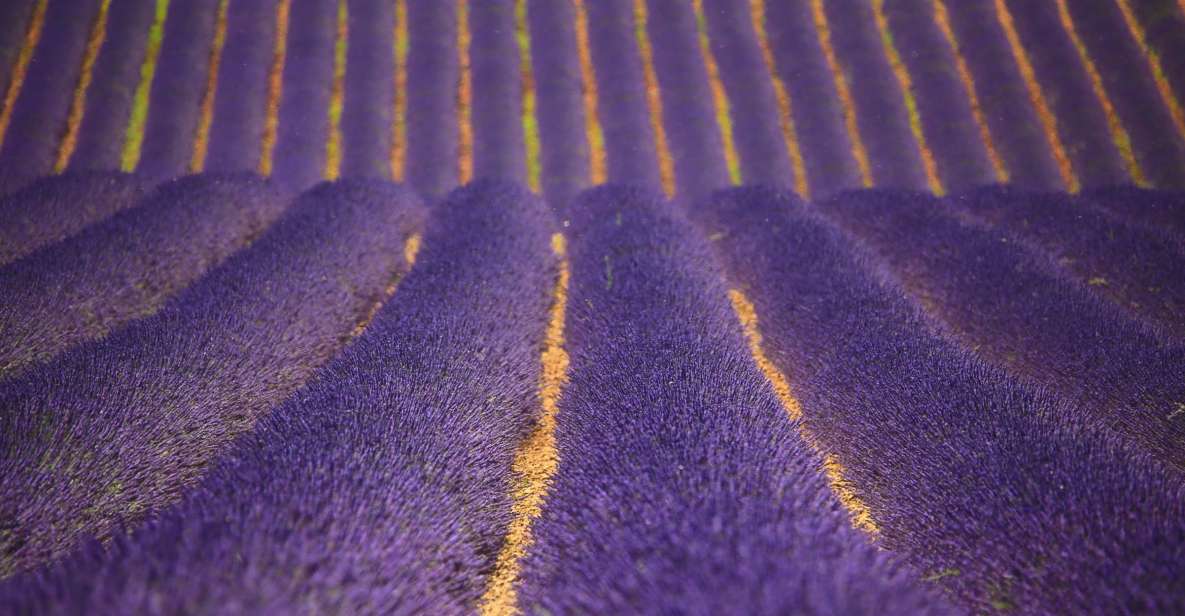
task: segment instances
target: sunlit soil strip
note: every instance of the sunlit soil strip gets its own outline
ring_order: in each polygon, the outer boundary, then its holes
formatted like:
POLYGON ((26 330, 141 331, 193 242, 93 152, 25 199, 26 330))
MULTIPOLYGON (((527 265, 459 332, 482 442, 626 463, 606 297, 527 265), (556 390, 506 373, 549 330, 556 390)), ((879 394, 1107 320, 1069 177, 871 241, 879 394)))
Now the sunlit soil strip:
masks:
POLYGON ((784 82, 777 73, 775 61, 769 44, 766 23, 765 0, 750 0, 750 14, 762 58, 770 76, 778 109, 780 130, 791 162, 795 191, 806 200, 811 198, 803 155, 798 140, 793 118, 791 100, 784 82))
POLYGON ((798 423, 800 434, 804 441, 814 449, 822 454, 824 471, 833 492, 841 503, 848 511, 853 526, 875 537, 879 530, 867 507, 854 492, 844 477, 844 468, 833 455, 825 453, 812 435, 802 423, 801 405, 795 397, 787 380, 765 354, 762 345, 762 338, 758 325, 758 317, 754 306, 742 291, 731 288, 729 295, 732 305, 744 332, 753 359, 767 379, 790 420, 798 423))
POLYGON ((215 31, 210 54, 206 85, 201 102, 199 122, 195 135, 195 140, 189 169, 191 173, 199 173, 204 170, 209 144, 210 128, 212 124, 215 99, 217 91, 218 77, 223 49, 225 44, 227 27, 227 15, 229 0, 220 0, 216 17, 215 31))
POLYGON ((913 135, 921 157, 928 187, 931 192, 940 196, 945 195, 946 190, 939 176, 934 156, 927 143, 915 95, 911 76, 901 57, 894 40, 884 9, 884 0, 873 0, 872 4, 875 24, 879 32, 883 47, 891 69, 899 84, 907 111, 910 129, 913 135))
POLYGON ((607 171, 605 147, 603 131, 599 121, 598 96, 594 66, 592 61, 588 29, 588 19, 584 0, 572 0, 575 17, 575 31, 580 69, 585 122, 585 129, 589 152, 589 182, 594 185, 605 183, 607 177, 607 171))
POLYGON ((1026 51, 1020 41, 1013 18, 1004 0, 995 0, 995 8, 998 20, 1002 27, 1028 93, 1030 101, 1037 115, 1058 167, 1063 184, 1070 193, 1077 193, 1080 189, 1080 183, 1057 130, 1056 120, 1048 105, 1026 51))
POLYGON ((472 77, 470 57, 472 40, 469 21, 469 9, 468 0, 457 0, 457 31, 458 75, 457 107, 458 121, 458 179, 460 184, 465 184, 472 179, 474 167, 473 151, 474 143, 472 116, 472 77))
POLYGON ((418 233, 409 236, 404 245, 404 256, 408 269, 396 276, 384 289, 382 297, 374 302, 366 314, 353 329, 350 335, 351 339, 360 336, 370 324, 381 309, 396 291, 399 283, 414 264, 422 243, 422 236, 418 233))
POLYGON ((824 56, 834 80, 851 146, 851 151, 859 170, 863 187, 868 188, 874 185, 867 151, 860 134, 856 116, 856 111, 847 74, 840 65, 832 44, 829 24, 823 5, 823 0, 811 0, 811 7, 814 24, 824 56))
POLYGON ((526 0, 516 0, 515 11, 516 40, 519 52, 521 82, 522 116, 526 170, 528 187, 537 194, 540 190, 541 165, 540 158, 540 142, 537 115, 536 117, 537 102, 531 57, 529 24, 527 18, 527 7, 526 0))
POLYGON ((394 36, 395 74, 395 88, 393 104, 391 146, 389 158, 392 181, 401 182, 404 178, 407 145, 406 141, 407 129, 406 121, 407 109, 407 61, 409 49, 409 39, 406 0, 396 0, 395 10, 396 20, 394 36))
POLYGON ((1130 177, 1137 186, 1148 187, 1149 182, 1135 157, 1130 137, 1123 125, 1106 90, 1100 75, 1077 31, 1065 0, 1056 0, 1059 17, 1062 25, 1072 42, 1086 71, 1094 93, 1104 111, 1113 142, 1121 154, 1130 177))
POLYGON ((348 47, 348 10, 346 0, 338 0, 338 4, 334 51, 333 75, 328 113, 328 137, 326 147, 326 165, 324 173, 325 180, 336 180, 340 175, 342 155, 342 139, 341 122, 344 100, 344 84, 348 47))
POLYGON ((141 67, 139 83, 134 95, 129 123, 127 127, 121 159, 121 171, 130 172, 135 170, 139 162, 150 100, 151 90, 164 33, 164 28, 169 6, 169 0, 156 0, 154 20, 150 28, 143 62, 141 67))
POLYGON ((951 26, 945 0, 933 0, 934 19, 950 48, 955 62, 956 72, 967 95, 972 114, 993 169, 995 180, 1000 183, 1008 183, 1010 176, 1009 171, 994 142, 977 94, 975 83, 951 26))
POLYGON ((552 249, 559 261, 559 268, 542 358, 542 371, 538 394, 543 412, 533 432, 519 448, 513 465, 514 475, 512 510, 514 517, 508 528, 507 535, 484 593, 479 603, 479 611, 484 616, 507 616, 518 612, 514 585, 520 572, 520 563, 532 543, 531 523, 539 517, 550 482, 558 467, 559 460, 555 436, 558 402, 567 373, 569 358, 564 348, 564 326, 570 273, 563 234, 557 233, 552 236, 552 249))
POLYGON ((647 30, 648 17, 646 0, 634 0, 633 12, 634 16, 634 31, 643 70, 647 104, 651 128, 653 133, 661 183, 667 198, 673 197, 675 190, 675 177, 673 159, 671 155, 663 121, 661 93, 654 67, 652 48, 647 30))
POLYGON ((17 99, 21 91, 33 53, 38 44, 43 29, 48 0, 39 0, 36 6, 26 31, 24 39, 12 72, 12 76, 5 93, 2 110, 0 110, 0 145, 3 145, 4 138, 12 117, 17 99))
POLYGON ((704 63, 713 100, 717 125, 720 130, 724 156, 730 179, 734 185, 742 184, 742 174, 734 140, 729 101, 720 77, 718 65, 711 48, 709 34, 701 0, 693 0, 693 8, 695 15, 698 41, 702 59, 704 63))
POLYGON ((278 130, 280 101, 282 94, 283 75, 286 57, 291 0, 279 0, 276 13, 276 23, 272 63, 269 71, 265 123, 261 146, 261 153, 258 168, 259 174, 266 177, 272 175, 274 156, 278 130))
MULTIPOLYGON (((1157 89, 1168 110, 1179 140, 1185 141, 1185 112, 1172 90, 1164 71, 1158 54, 1148 44, 1144 30, 1137 20, 1128 0, 1116 0, 1128 29, 1132 37, 1147 60, 1157 89)), ((1185 0, 1179 0, 1182 4, 1182 12, 1185 13, 1185 0)))
POLYGON ((74 90, 64 135, 60 141, 53 169, 53 173, 61 173, 66 169, 76 147, 78 134, 85 109, 87 92, 92 81, 94 66, 105 39, 110 4, 110 0, 103 0, 87 41, 78 82, 74 90))

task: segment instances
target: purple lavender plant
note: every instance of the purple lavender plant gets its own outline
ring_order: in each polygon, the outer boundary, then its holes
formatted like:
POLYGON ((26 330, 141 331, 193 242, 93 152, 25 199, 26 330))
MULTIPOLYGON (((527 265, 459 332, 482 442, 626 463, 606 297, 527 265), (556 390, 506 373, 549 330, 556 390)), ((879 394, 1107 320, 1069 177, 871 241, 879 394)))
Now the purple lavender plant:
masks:
MULTIPOLYGON (((418 200, 408 192, 383 183, 343 182, 322 185, 301 197, 265 236, 169 302, 157 315, 138 322, 97 343, 84 345, 0 387, 0 518, 6 526, 0 534, 0 576, 30 567, 68 552, 84 536, 110 537, 120 525, 133 523, 177 499, 236 435, 250 428, 256 419, 284 400, 341 349, 387 294, 396 276, 405 271, 404 242, 422 220, 418 200)), ((238 189, 249 196, 258 186, 238 183, 238 189)), ((205 192, 203 184, 189 183, 195 194, 205 192)))
POLYGON ((1168 234, 1176 240, 1185 245, 1185 192, 1147 190, 1124 186, 1094 190, 1084 194, 1084 200, 1091 205, 1111 212, 1126 221, 1146 226, 1168 234))
POLYGON ((1048 257, 1031 250, 1007 234, 959 222, 943 202, 929 195, 889 191, 848 192, 822 205, 824 213, 879 253, 892 277, 896 279, 963 344, 1026 381, 1049 388, 1073 404, 1073 416, 1083 423, 1107 426, 1178 469, 1185 468, 1185 349, 1124 314, 1121 309, 1096 297, 1060 273, 1048 257))
MULTIPOLYGON (((763 188, 743 188, 722 193, 698 214, 706 232, 712 233, 732 281, 754 302, 766 356, 785 374, 801 400, 806 427, 845 468, 845 484, 868 507, 881 547, 903 554, 925 577, 975 613, 1018 610, 1025 613, 1177 613, 1185 609, 1185 497, 1177 475, 1109 433, 1074 425, 1078 408, 1017 382, 942 335, 898 287, 878 279, 876 262, 788 194, 763 188)), ((897 232, 895 242, 916 243, 916 236, 897 232)))
POLYGON ((88 226, 106 219, 117 212, 135 205, 144 195, 146 188, 142 182, 132 176, 116 173, 77 173, 40 179, 17 193, 0 198, 0 267, 50 244, 61 241, 78 233, 88 226))
POLYGON ((824 480, 820 459, 808 446, 751 357, 708 246, 668 203, 630 188, 605 187, 586 192, 570 207, 572 280, 566 338, 571 357, 569 380, 560 397, 556 433, 559 467, 533 531, 534 544, 524 564, 518 602, 523 613, 947 613, 952 610, 911 579, 912 573, 854 529, 824 480))
POLYGON ((1089 207, 1080 199, 1061 193, 1030 193, 1003 187, 991 187, 948 199, 947 203, 960 208, 1004 233, 1018 237, 1047 251, 1054 260, 1095 294, 1110 300, 1126 309, 1129 313, 1179 338, 1185 335, 1185 251, 1169 239, 1139 227, 1122 223, 1113 216, 1089 207))
POLYGON ((285 203, 266 183, 249 176, 203 176, 185 177, 162 185, 136 205, 86 229, 64 242, 48 246, 0 270, 0 377, 10 377, 32 363, 45 361, 67 349, 88 340, 100 339, 122 324, 154 313, 172 296, 256 237, 283 211, 285 203))
MULTIPOLYGON (((541 350, 555 272, 549 241, 552 227, 548 208, 526 192, 503 184, 479 183, 458 190, 434 209, 415 267, 366 331, 312 382, 246 433, 192 494, 135 534, 115 538, 108 550, 94 544, 60 563, 0 585, 0 603, 21 610, 98 611, 112 613, 469 613, 481 592, 508 523, 511 462, 517 444, 537 417, 541 350)), ((342 245, 359 244, 358 236, 394 238, 401 227, 384 224, 407 213, 397 200, 370 200, 353 237, 331 228, 319 241, 338 236, 342 245)), ((300 209, 308 215, 338 210, 351 200, 313 198, 300 209)))

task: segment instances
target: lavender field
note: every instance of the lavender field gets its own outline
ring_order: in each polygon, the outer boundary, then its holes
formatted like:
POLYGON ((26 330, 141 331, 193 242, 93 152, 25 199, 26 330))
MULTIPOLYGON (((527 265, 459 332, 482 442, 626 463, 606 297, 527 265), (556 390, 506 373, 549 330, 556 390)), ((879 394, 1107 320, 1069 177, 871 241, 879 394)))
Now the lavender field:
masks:
POLYGON ((35 614, 872 614, 1185 614, 1185 0, 11 0, 0 3, 0 616, 35 614))

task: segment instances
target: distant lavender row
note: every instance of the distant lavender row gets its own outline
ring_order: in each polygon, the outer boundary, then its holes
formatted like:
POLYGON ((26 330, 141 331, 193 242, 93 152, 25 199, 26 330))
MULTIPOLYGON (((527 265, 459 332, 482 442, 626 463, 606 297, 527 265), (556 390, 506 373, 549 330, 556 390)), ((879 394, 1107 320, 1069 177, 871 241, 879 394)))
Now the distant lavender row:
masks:
MULTIPOLYGON (((1132 181, 1109 127, 1107 114, 1094 93, 1090 80, 1069 33, 1060 22, 1056 3, 1019 0, 1003 0, 1011 15, 1021 44, 1033 68, 1037 82, 1045 97, 1075 174, 1086 187, 1108 186, 1132 181)), ((966 2, 948 2, 953 8, 966 2)), ((986 5, 989 0, 979 0, 986 5)))
POLYGON ((524 613, 943 613, 943 604, 909 580, 910 572, 876 549, 850 523, 822 477, 821 462, 803 440, 751 358, 708 246, 669 205, 634 189, 607 187, 585 192, 572 206, 570 315, 566 346, 571 352, 570 381, 560 397, 556 431, 559 465, 540 518, 534 523, 534 545, 524 564, 519 606, 524 613))
POLYGON ((851 487, 869 508, 883 547, 899 553, 976 614, 1017 609, 1027 613, 1176 613, 1185 608, 1185 495, 1174 473, 1104 432, 1071 427, 1064 403, 1025 388, 941 337, 895 287, 878 285, 870 262, 838 232, 809 213, 795 197, 762 189, 741 189, 721 194, 703 214, 704 229, 715 236, 732 280, 754 301, 766 355, 788 376, 801 401, 808 428, 843 465, 851 487))
MULTIPOLYGON (((358 182, 321 186, 301 197, 266 235, 167 304, 157 315, 136 323, 100 342, 83 346, 0 387, 0 518, 8 521, 0 538, 0 576, 30 567, 66 552, 85 536, 109 537, 117 526, 132 523, 177 499, 180 490, 197 479, 208 463, 235 436, 306 381, 314 370, 334 356, 386 292, 394 277, 404 271, 403 243, 422 218, 417 200, 404 190, 358 182)), ((258 187, 240 182, 237 188, 248 195, 258 187)), ((188 183, 196 194, 205 191, 197 182, 188 183)))
POLYGON ((218 72, 206 168, 213 171, 258 170, 266 125, 268 90, 270 86, 269 70, 272 65, 277 23, 277 0, 258 0, 251 2, 230 2, 227 8, 226 37, 218 72))
POLYGON ((142 69, 156 2, 147 1, 129 2, 111 3, 102 44, 93 68, 92 80, 86 91, 85 102, 77 136, 77 147, 68 162, 71 170, 109 170, 119 168, 127 130, 142 69))
POLYGON ((1007 234, 961 223, 951 214, 949 205, 929 195, 892 191, 849 192, 820 206, 825 214, 872 247, 883 258, 889 272, 957 337, 984 357, 1028 381, 1049 387, 1074 405, 1072 413, 1077 421, 1106 426, 1180 469, 1185 466, 1185 349, 1132 319, 1117 308, 1063 277, 1048 258, 1012 240, 1007 234))
MULTIPOLYGON (((959 80, 954 51, 944 39, 935 16, 936 6, 934 2, 886 0, 882 7, 888 30, 881 35, 888 36, 900 54, 903 69, 909 76, 917 107, 916 112, 928 146, 933 151, 943 185, 949 190, 964 190, 993 181, 995 177, 985 142, 978 131, 971 101, 966 88, 959 80)), ((995 56, 994 63, 1001 64, 1007 62, 1008 56, 995 56)), ((1008 131, 1015 132, 1018 127, 1010 126, 1008 131)))
POLYGON ((257 236, 283 211, 285 203, 266 183, 248 176, 189 176, 160 186, 140 203, 86 229, 68 241, 51 245, 0 270, 0 377, 11 376, 33 362, 44 361, 79 343, 104 337, 117 326, 156 312, 169 298, 257 236))
POLYGON ((147 187, 140 180, 127 175, 115 173, 85 173, 46 177, 37 181, 16 193, 0 198, 0 267, 50 244, 74 235, 89 225, 107 218, 116 212, 133 206, 143 197, 147 187))
POLYGON ((1086 194, 1086 198, 1091 204, 1111 212, 1127 221, 1157 229, 1172 235, 1185 245, 1185 192, 1176 192, 1153 190, 1144 190, 1131 187, 1116 187, 1093 191, 1086 194))
MULTIPOLYGON (((849 80, 861 137, 867 150, 873 178, 878 185, 924 188, 927 181, 918 144, 910 130, 908 112, 900 84, 895 77, 876 26, 871 3, 848 4, 824 2, 836 55, 849 80)), ((954 109, 945 109, 948 114, 954 109)))
MULTIPOLYGON (((0 603, 22 610, 84 610, 108 613, 467 613, 480 595, 509 520, 510 469, 515 447, 536 418, 541 349, 555 273, 549 244, 550 214, 539 200, 522 191, 497 184, 479 184, 458 190, 434 211, 415 267, 365 333, 311 383, 243 437, 193 494, 138 533, 116 539, 108 551, 96 545, 58 565, 0 586, 0 603)), ((308 201, 309 210, 338 207, 342 204, 308 201)))
MULTIPOLYGON (((136 171, 151 179, 164 179, 185 173, 189 168, 200 117, 200 109, 205 88, 216 22, 217 2, 170 2, 156 69, 153 76, 147 114, 143 130, 142 153, 136 171)), ((228 58, 231 63, 238 59, 228 58)))
MULTIPOLYGON (((333 81, 337 2, 301 0, 291 3, 286 53, 284 61, 282 89, 278 111, 278 126, 274 151, 274 171, 272 176, 277 183, 287 188, 303 190, 324 177, 326 169, 327 141, 330 137, 329 110, 333 81)), ((235 83, 227 83, 223 87, 235 88, 235 83)))
MULTIPOLYGON (((39 41, 29 60, 25 76, 13 105, 9 122, 0 140, 0 195, 17 190, 53 169, 61 137, 65 129, 74 91, 81 71, 82 61, 92 22, 100 10, 101 0, 79 0, 72 2, 48 2, 39 41)), ((0 108, 7 101, 0 99, 0 108)))
MULTIPOLYGON (((1142 50, 1126 25, 1118 2, 1099 3, 1094 0, 1066 0, 1068 12, 1085 50, 1101 75, 1116 117, 1128 135, 1132 152, 1148 179, 1156 186, 1182 188, 1182 170, 1185 166, 1185 144, 1175 130, 1166 130, 1172 123, 1171 112, 1158 93, 1148 52, 1142 50)), ((1162 8, 1162 20, 1175 22, 1180 29, 1184 16, 1180 7, 1171 12, 1162 8)), ((1129 6, 1143 2, 1130 2, 1129 6)))
POLYGON ((0 89, 7 89, 14 63, 18 57, 26 30, 34 8, 35 0, 11 0, 0 4, 0 89))
POLYGON ((1179 337, 1185 336, 1185 249, 1161 235, 1117 221, 1115 217, 1091 208, 1081 199, 1061 193, 1030 193, 998 187, 976 191, 947 201, 1007 234, 1027 240, 1048 251, 1056 262, 1098 295, 1113 301, 1133 314, 1179 337))

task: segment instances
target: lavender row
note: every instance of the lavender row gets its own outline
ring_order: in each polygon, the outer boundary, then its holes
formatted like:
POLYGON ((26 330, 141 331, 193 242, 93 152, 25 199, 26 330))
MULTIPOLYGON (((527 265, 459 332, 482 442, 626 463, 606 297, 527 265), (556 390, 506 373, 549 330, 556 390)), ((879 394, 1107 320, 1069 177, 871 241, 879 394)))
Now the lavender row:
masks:
MULTIPOLYGON (((765 64, 751 13, 756 4, 748 0, 708 0, 703 6, 711 50, 719 65, 721 83, 728 95, 730 116, 736 138, 736 147, 743 171, 741 175, 746 182, 793 186, 795 182, 790 157, 779 120, 779 111, 770 70, 765 64)), ((711 188, 718 188, 726 183, 720 182, 711 188)), ((689 202, 698 202, 701 196, 697 196, 689 202)))
POLYGON ((792 112, 796 135, 804 155, 804 164, 812 195, 831 195, 840 190, 854 188, 861 184, 860 173, 850 140, 845 128, 843 110, 836 87, 836 83, 828 65, 820 41, 821 34, 814 21, 808 2, 764 2, 767 14, 764 24, 778 75, 783 80, 792 99, 792 112))
POLYGON ((285 202, 266 183, 247 176, 189 176, 162 185, 133 207, 124 210, 61 243, 50 245, 0 270, 0 376, 10 376, 31 363, 44 361, 84 341, 102 338, 120 325, 156 312, 165 301, 260 234, 284 210, 285 202))
POLYGON ((588 37, 597 90, 598 120, 603 131, 603 146, 608 180, 615 182, 628 182, 657 188, 662 184, 655 134, 650 120, 643 60, 637 40, 634 3, 629 0, 605 0, 593 2, 585 0, 583 4, 588 16, 588 37))
POLYGON ((357 177, 390 178, 390 160, 395 84, 394 36, 396 13, 394 2, 374 2, 370 0, 349 0, 347 4, 346 68, 343 86, 343 109, 341 115, 341 172, 344 177, 357 177))
MULTIPOLYGON (((97 343, 85 345, 0 387, 0 501, 7 526, 0 540, 0 575, 30 567, 66 552, 85 536, 109 537, 119 525, 130 524, 175 500, 232 438, 289 395, 341 349, 405 268, 404 242, 422 218, 417 201, 405 191, 387 186, 355 182, 323 185, 302 196, 260 240, 184 291, 153 317, 138 322, 97 343)), ((240 182, 236 189, 248 194, 259 188, 240 182)), ((204 191, 200 184, 189 182, 195 194, 204 191)))
POLYGON ((810 450, 751 357, 708 246, 669 205, 635 189, 608 187, 585 192, 571 207, 571 285, 566 346, 571 354, 569 380, 560 397, 556 431, 558 466, 540 517, 534 522, 534 544, 524 563, 519 606, 524 613, 944 613, 944 605, 910 580, 910 574, 853 528, 822 476, 820 459, 810 450))
MULTIPOLYGON (((729 181, 721 133, 716 120, 712 96, 699 45, 696 18, 692 3, 666 0, 650 1, 646 35, 651 41, 654 68, 661 95, 663 125, 669 139, 677 195, 683 200, 698 201, 729 181)), ((775 125, 770 136, 780 135, 775 125)))
MULTIPOLYGON (((1023 0, 1004 0, 1013 18, 1020 42, 1032 64, 1038 84, 1057 123, 1056 129, 1077 176, 1086 187, 1113 185, 1133 180, 1124 167, 1120 153, 1109 132, 1108 119, 1091 86, 1089 78, 1071 38, 1061 22, 1054 2, 1027 2, 1023 0)), ((958 2, 947 2, 951 5, 962 4, 958 2)))
POLYGON ((274 149, 274 177, 278 183, 294 190, 303 190, 324 177, 327 152, 326 144, 330 136, 329 113, 333 83, 336 33, 337 3, 314 0, 291 0, 289 21, 278 113, 278 127, 274 149))
POLYGON ((150 29, 153 22, 156 3, 148 0, 112 2, 109 9, 103 41, 93 68, 92 80, 85 92, 85 104, 78 130, 76 148, 68 162, 70 169, 106 171, 120 168, 122 151, 147 49, 150 29))
MULTIPOLYGON (((537 417, 541 350, 555 272, 550 246, 550 214, 541 202, 522 191, 497 184, 480 184, 457 190, 433 211, 416 265, 366 331, 312 382, 244 435, 194 492, 138 533, 116 538, 109 550, 94 546, 60 564, 0 587, 0 602, 36 611, 49 607, 115 613, 217 612, 222 613, 467 613, 480 595, 509 520, 510 469, 515 447, 537 417)), ((310 200, 308 211, 331 209, 343 204, 310 200)), ((393 236, 390 226, 375 225, 374 235, 393 236)), ((392 215, 372 210, 367 218, 392 215)))
POLYGON ((458 170, 458 94, 459 72, 457 42, 457 2, 406 2, 408 44, 406 72, 406 181, 420 193, 434 199, 440 197, 457 184, 458 170))
POLYGON ((548 203, 567 204, 589 178, 590 147, 586 133, 576 28, 575 7, 570 3, 536 3, 527 6, 527 18, 531 49, 532 76, 537 90, 537 105, 536 112, 540 145, 540 179, 543 193, 548 203))
POLYGON ((836 56, 850 83, 860 134, 867 149, 873 179, 877 185, 906 187, 921 189, 928 185, 918 144, 910 130, 908 113, 900 85, 893 72, 877 29, 871 5, 848 6, 824 2, 836 56))
POLYGON ((206 169, 213 171, 255 170, 259 167, 266 127, 268 96, 276 33, 278 0, 256 0, 252 2, 230 2, 227 9, 226 38, 218 73, 206 169))
POLYGON ((1010 47, 993 0, 962 0, 955 2, 945 1, 952 34, 966 63, 980 103, 988 130, 1007 168, 1010 182, 1025 188, 1050 190, 1065 188, 1037 111, 1030 102, 1023 75, 1010 47))
POLYGON ((36 0, 14 0, 0 4, 0 91, 6 90, 12 77, 11 72, 20 52, 29 22, 32 17, 36 0))
MULTIPOLYGON (((1070 416, 1081 409, 1022 385, 950 341, 897 288, 879 277, 876 263, 792 196, 763 189, 741 189, 722 194, 701 213, 704 229, 714 235, 732 281, 754 302, 766 355, 790 380, 801 401, 807 427, 844 467, 847 484, 868 507, 882 547, 903 554, 924 576, 974 613, 1020 609, 1034 613, 1175 613, 1185 607, 1185 527, 1181 484, 1176 474, 1105 432, 1077 426, 1070 416)), ((918 241, 897 231, 901 243, 918 241)))
POLYGON ((199 2, 170 2, 158 61, 153 78, 143 134, 142 150, 137 171, 149 178, 164 179, 175 177, 189 170, 200 119, 202 99, 205 92, 216 23, 217 1, 199 2))
POLYGON ((1093 292, 1118 304, 1133 314, 1178 337, 1185 337, 1185 281, 1181 275, 1185 270, 1185 250, 1170 239, 1124 223, 1089 206, 1080 199, 1061 193, 1030 193, 1001 187, 980 190, 947 201, 951 204, 1005 233, 1032 243, 1049 252, 1052 258, 1093 292))
POLYGON ((39 41, 28 64, 26 74, 12 109, 8 125, 0 140, 0 194, 10 193, 52 170, 61 135, 65 128, 73 94, 79 77, 84 52, 93 21, 99 12, 100 0, 80 0, 76 2, 48 2, 39 41))
POLYGON ((1173 124, 1169 109, 1158 93, 1149 61, 1126 26, 1120 6, 1113 2, 1100 4, 1087 0, 1065 0, 1073 23, 1087 53, 1096 66, 1107 95, 1112 102, 1116 117, 1130 138, 1133 155, 1151 183, 1155 186, 1185 188, 1181 171, 1185 166, 1185 144, 1172 128, 1173 124))
POLYGON ((1181 28, 1182 21, 1185 21, 1185 12, 1173 15, 1154 3, 1132 2, 1130 6, 1138 22, 1144 30, 1149 49, 1156 54, 1159 58, 1169 85, 1179 100, 1185 97, 1185 29, 1181 28))
MULTIPOLYGON (((919 118, 927 143, 937 160, 938 172, 947 190, 966 190, 996 180, 985 143, 978 130, 968 94, 957 73, 954 52, 944 38, 935 17, 936 5, 931 2, 886 0, 883 7, 889 36, 901 56, 902 68, 911 78, 919 118)), ((996 63, 1007 62, 1008 55, 993 58, 996 63)))
POLYGON ((523 81, 516 38, 516 9, 514 0, 500 0, 469 3, 468 26, 471 33, 470 47, 467 51, 472 79, 470 106, 473 137, 473 169, 476 177, 509 180, 523 183, 527 180, 523 117, 523 81))
POLYGON ((37 250, 75 235, 91 224, 98 222, 134 205, 144 196, 147 188, 141 180, 128 175, 113 173, 78 173, 44 178, 15 193, 0 198, 0 267, 37 251, 37 250))
POLYGON ((1131 224, 1143 226, 1158 232, 1164 233, 1185 246, 1185 192, 1174 191, 1145 190, 1127 186, 1094 190, 1086 194, 1085 199, 1091 205, 1110 212, 1131 224))
POLYGON ((878 252, 895 278, 921 301, 957 338, 1000 367, 1005 367, 1026 381, 1048 387, 1075 405, 1073 416, 1079 421, 1108 427, 1178 468, 1185 468, 1185 349, 1175 344, 1060 274, 1052 261, 1000 232, 962 223, 949 213, 950 206, 928 195, 888 191, 869 191, 842 195, 822 206, 827 215, 878 252))

